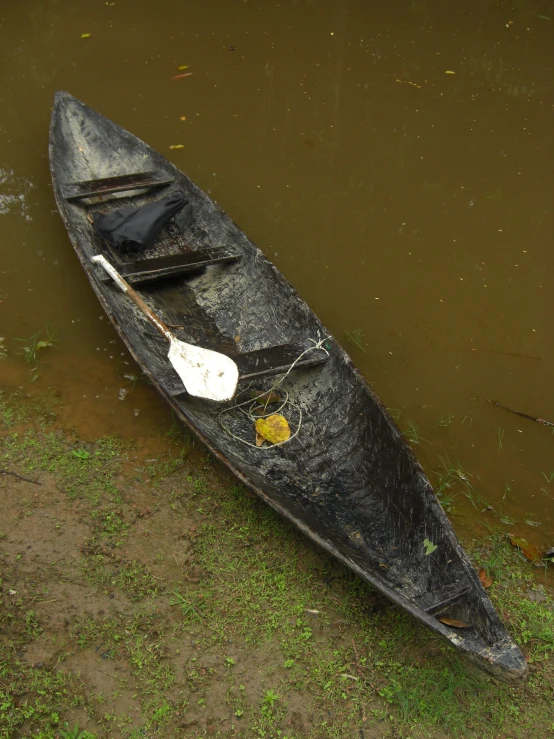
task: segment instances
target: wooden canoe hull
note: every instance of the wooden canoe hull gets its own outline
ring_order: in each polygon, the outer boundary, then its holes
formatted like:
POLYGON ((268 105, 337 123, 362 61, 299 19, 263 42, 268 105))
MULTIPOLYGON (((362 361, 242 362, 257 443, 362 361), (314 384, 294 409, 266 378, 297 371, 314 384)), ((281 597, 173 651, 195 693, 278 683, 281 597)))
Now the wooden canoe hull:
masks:
MULTIPOLYGON (((207 446, 242 482, 313 540, 493 676, 508 682, 525 678, 526 660, 503 626, 409 445, 350 359, 292 287, 228 216, 182 172, 143 142, 65 92, 56 94, 50 134, 50 159, 55 198, 73 244, 98 298, 135 360, 179 416, 207 446), (290 442, 277 446, 256 447, 253 424, 231 403, 220 405, 176 393, 167 359, 167 347, 130 301, 113 284, 103 281, 91 262, 91 256, 102 252, 121 270, 126 262, 95 235, 87 214, 91 211, 150 201, 161 192, 138 190, 76 202, 66 197, 74 182, 150 171, 169 181, 161 193, 183 190, 192 207, 192 223, 180 225, 149 249, 144 259, 175 255, 187 250, 232 249, 239 259, 209 266, 200 272, 140 285, 141 295, 167 324, 183 326, 175 333, 184 341, 232 355, 290 343, 306 348, 323 340, 328 356, 324 363, 291 371, 278 387, 289 395, 283 413, 298 432, 290 442), (470 625, 458 630, 438 620, 445 615, 470 625), (425 539, 437 546, 431 554, 426 554, 425 539)), ((263 391, 273 387, 275 376, 239 382, 238 400, 242 402, 248 388, 263 391)))

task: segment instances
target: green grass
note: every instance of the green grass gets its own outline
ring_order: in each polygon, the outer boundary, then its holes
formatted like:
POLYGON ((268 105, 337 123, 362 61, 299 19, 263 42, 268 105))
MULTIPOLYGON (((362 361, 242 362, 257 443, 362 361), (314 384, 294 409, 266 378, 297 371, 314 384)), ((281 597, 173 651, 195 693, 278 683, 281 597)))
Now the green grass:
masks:
POLYGON ((452 424, 454 420, 454 416, 449 410, 444 416, 440 417, 438 422, 433 428, 434 431, 437 432, 444 428, 449 428, 452 433, 452 424))
POLYGON ((360 328, 350 331, 346 331, 345 333, 347 341, 352 344, 359 348, 362 352, 366 353, 363 337, 363 332, 360 328))
POLYGON ((105 539, 115 543, 116 545, 120 545, 127 534, 131 523, 123 521, 122 514, 122 506, 107 505, 102 509, 94 512, 93 515, 96 525, 96 530, 101 539, 105 539))
POLYGON ((60 708, 65 704, 76 706, 83 704, 85 700, 79 681, 56 670, 34 670, 22 660, 12 657, 8 659, 0 658, 0 738, 5 739, 13 739, 20 734, 22 727, 27 726, 32 733, 33 739, 54 739, 58 734, 61 724, 60 708))
POLYGON ((77 722, 74 725, 72 729, 66 721, 64 727, 59 729, 59 735, 60 739, 95 739, 96 736, 85 730, 80 730, 77 722))
POLYGON ((118 559, 113 559, 103 554, 94 554, 82 560, 81 565, 83 576, 87 581, 100 587, 106 589, 116 588, 125 593, 130 600, 136 602, 141 601, 150 596, 156 595, 159 590, 157 582, 145 566, 136 561, 123 563, 118 559))
POLYGON ((404 435, 409 442, 413 444, 418 444, 422 441, 429 442, 421 436, 418 429, 414 423, 410 419, 407 422, 407 428, 403 432, 404 435))
MULTIPOLYGON (((400 725, 412 726, 422 722, 464 736, 491 736, 491 721, 481 702, 482 697, 498 706, 498 726, 507 719, 517 724, 512 705, 525 705, 526 697, 520 690, 499 685, 480 673, 467 670, 465 663, 447 647, 440 645, 437 657, 414 665, 413 655, 420 653, 420 645, 435 639, 409 617, 388 608, 381 613, 373 614, 364 610, 365 602, 373 598, 373 590, 346 573, 336 585, 333 605, 325 597, 314 604, 309 595, 317 589, 318 567, 302 567, 306 557, 298 552, 304 548, 287 526, 270 512, 248 499, 237 488, 216 499, 220 506, 217 519, 240 520, 240 524, 223 529, 215 520, 204 525, 195 540, 194 552, 201 566, 210 572, 212 588, 202 585, 206 607, 203 632, 206 643, 217 644, 234 635, 255 646, 277 641, 289 667, 278 692, 285 699, 292 687, 311 693, 316 706, 338 705, 334 731, 344 730, 363 707, 369 687, 390 705, 400 725), (318 627, 317 636, 306 612, 307 605, 320 610, 317 626, 332 631, 329 606, 351 624, 356 624, 356 650, 352 644, 334 648, 318 627), (466 724, 468 707, 471 714, 471 726, 483 733, 469 734, 466 724), (223 561, 217 552, 222 550, 227 554, 223 561), (208 623, 212 634, 205 634, 208 623)), ((495 584, 493 593, 510 594, 508 621, 530 650, 530 660, 542 654, 554 631, 550 620, 543 622, 547 609, 523 599, 521 592, 513 590, 513 582, 520 582, 529 568, 519 566, 504 539, 497 537, 483 546, 487 565, 498 575, 502 572, 509 584, 505 591, 495 584)), ((450 479, 464 487, 468 485, 467 476, 458 465, 446 469, 450 479)), ((546 710, 539 699, 535 712, 538 719, 546 710)), ((321 726, 321 736, 334 736, 321 726)))
POLYGON ((184 619, 201 620, 201 614, 205 607, 205 602, 201 593, 194 598, 186 598, 176 591, 170 591, 173 598, 169 604, 173 606, 179 606, 184 619))
POLYGON ((46 324, 45 327, 27 339, 17 339, 22 345, 21 353, 25 361, 33 366, 31 372, 31 381, 35 381, 39 375, 39 367, 38 354, 48 348, 56 348, 55 331, 51 325, 46 324))
POLYGON ((36 428, 44 429, 54 421, 56 407, 60 401, 54 391, 49 390, 31 395, 19 391, 9 394, 0 389, 0 430, 8 430, 31 421, 36 428))
POLYGON ((10 597, 9 593, 0 595, 3 602, 0 611, 0 633, 4 634, 0 646, 0 738, 13 739, 20 736, 31 736, 35 739, 56 739, 62 726, 62 713, 70 709, 74 709, 87 705, 82 683, 77 677, 60 672, 56 666, 41 665, 35 666, 25 659, 23 650, 43 635, 45 625, 40 623, 38 616, 33 610, 27 610, 21 598, 10 597))
MULTIPOLYGON (((89 532, 84 541, 74 542, 75 571, 66 576, 45 566, 39 583, 25 575, 33 560, 5 547, 6 537, 0 536, 1 602, 0 621, 0 739, 58 739, 64 736, 135 739, 215 736, 252 738, 329 739, 360 735, 399 738, 433 736, 494 739, 503 734, 514 739, 550 735, 554 697, 554 611, 546 588, 544 603, 529 600, 528 591, 540 588, 544 573, 523 560, 500 532, 470 546, 474 563, 494 576, 489 596, 529 660, 530 676, 525 688, 502 685, 470 666, 451 648, 310 543, 273 512, 231 480, 208 456, 193 465, 179 454, 165 456, 141 494, 157 514, 147 521, 136 516, 135 490, 123 471, 127 448, 115 439, 101 439, 94 443, 70 442, 61 432, 17 429, 18 419, 0 442, 1 463, 24 473, 44 471, 53 476, 89 532), (42 615, 47 604, 70 586, 78 587, 79 601, 67 600, 67 623, 58 628, 42 615), (109 676, 116 688, 105 694, 91 689, 80 663, 109 676), (39 670, 21 656, 44 643, 55 645, 54 656, 39 670), (220 722, 208 733, 207 719, 217 699, 220 722), (305 717, 303 726, 293 723, 300 709, 305 717), (183 521, 178 534, 166 522, 183 521), (117 708, 117 696, 126 696, 125 709, 117 708)), ((477 506, 486 504, 474 493, 470 474, 446 456, 436 474, 438 495, 471 494, 477 506)), ((19 412, 5 399, 4 412, 14 420, 19 412)), ((33 503, 20 500, 23 515, 33 512, 33 503)))
POLYGON ((443 507, 449 512, 453 510, 454 502, 458 493, 462 489, 467 498, 472 500, 472 493, 473 487, 470 481, 470 476, 468 472, 463 469, 458 460, 454 464, 446 454, 444 457, 439 457, 441 469, 433 471, 434 483, 434 490, 443 507))
MULTIPOLYGON (((121 499, 115 483, 115 479, 121 468, 121 464, 125 459, 125 445, 113 437, 106 437, 98 440, 92 445, 79 444, 78 449, 73 449, 64 436, 59 431, 38 431, 31 429, 22 432, 14 432, 3 438, 0 444, 0 465, 9 460, 27 473, 41 471, 54 474, 59 478, 61 486, 71 498, 86 496, 96 505, 104 498, 116 502, 121 499)), ((13 412, 8 414, 10 418, 16 417, 13 412)))
POLYGON ((9 429, 17 424, 22 423, 28 418, 28 415, 20 404, 14 401, 13 396, 8 397, 4 390, 0 390, 0 417, 1 427, 4 429, 9 429))

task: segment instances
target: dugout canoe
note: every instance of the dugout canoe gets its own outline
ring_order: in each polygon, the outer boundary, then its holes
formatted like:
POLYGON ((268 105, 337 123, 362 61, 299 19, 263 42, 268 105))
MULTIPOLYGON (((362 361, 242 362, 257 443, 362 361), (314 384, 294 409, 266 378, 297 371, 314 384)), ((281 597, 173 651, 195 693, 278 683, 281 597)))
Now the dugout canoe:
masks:
POLYGON ((69 237, 103 307, 137 363, 181 419, 238 478, 301 531, 484 670, 503 681, 514 682, 526 677, 526 660, 504 627, 408 443, 347 355, 289 283, 227 215, 181 171, 145 143, 66 92, 55 95, 49 146, 54 195, 69 237), (130 300, 91 259, 103 253, 181 340, 232 356, 240 370, 237 392, 232 401, 219 403, 189 396, 167 359, 167 344, 130 300), (148 249, 133 257, 120 253, 94 232, 91 216, 128 205, 141 206, 179 190, 189 201, 187 216, 178 215, 148 249), (280 411, 291 427, 291 439, 283 444, 257 446, 250 394, 265 391, 276 385, 280 403, 265 407, 266 412, 280 411), (440 621, 448 618, 468 625, 462 629, 440 621))

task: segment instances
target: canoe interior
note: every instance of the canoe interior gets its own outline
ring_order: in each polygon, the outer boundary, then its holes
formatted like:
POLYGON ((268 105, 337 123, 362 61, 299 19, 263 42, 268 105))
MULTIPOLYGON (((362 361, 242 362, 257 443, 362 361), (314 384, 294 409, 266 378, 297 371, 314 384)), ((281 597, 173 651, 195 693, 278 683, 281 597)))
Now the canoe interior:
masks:
POLYGON ((290 521, 372 584, 498 678, 511 680, 525 675, 525 660, 498 618, 416 458, 382 404, 352 364, 350 359, 284 278, 223 211, 186 176, 146 144, 68 94, 57 93, 52 120, 49 155, 57 204, 74 245, 99 299, 138 363, 183 419, 231 470, 290 521), (211 265, 199 271, 139 284, 142 297, 182 340, 232 355, 287 344, 306 348, 323 339, 329 355, 326 362, 292 371, 278 387, 290 400, 282 411, 298 434, 283 446, 256 448, 252 421, 232 405, 247 398, 250 390, 269 390, 278 378, 272 376, 240 382, 236 400, 223 405, 170 393, 165 379, 172 370, 167 360, 167 344, 136 308, 89 260, 101 252, 120 270, 140 269, 141 260, 174 258, 192 251, 205 252, 222 249, 240 256, 238 260, 211 265), (180 189, 190 201, 192 218, 177 218, 142 255, 121 256, 93 233, 89 215, 133 204, 138 206, 167 195, 180 189), (76 183, 142 172, 153 173, 170 184, 154 189, 138 189, 69 202, 65 196, 76 183), (470 625, 457 630, 437 620, 446 616, 470 625), (431 554, 426 554, 425 539, 437 546, 431 554))

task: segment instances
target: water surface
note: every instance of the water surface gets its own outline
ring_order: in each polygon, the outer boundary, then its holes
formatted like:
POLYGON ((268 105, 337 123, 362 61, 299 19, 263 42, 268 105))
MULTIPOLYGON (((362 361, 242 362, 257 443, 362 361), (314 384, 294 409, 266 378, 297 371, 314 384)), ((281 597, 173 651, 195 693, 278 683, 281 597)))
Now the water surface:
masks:
POLYGON ((548 429, 485 403, 491 397, 522 411, 554 421, 553 273, 552 268, 554 178, 552 172, 554 7, 551 2, 481 3, 414 0, 410 2, 221 0, 186 5, 174 0, 75 3, 67 0, 3 0, 0 12, 0 312, 0 331, 9 354, 0 364, 0 381, 7 388, 60 388, 63 423, 90 437, 112 432, 144 439, 171 426, 169 410, 149 385, 133 380, 138 370, 108 323, 72 250, 52 197, 47 152, 49 117, 55 90, 65 89, 157 148, 209 193, 268 255, 344 346, 410 438, 432 480, 439 483, 447 467, 456 493, 452 514, 458 530, 469 536, 481 536, 491 524, 549 546, 554 543, 554 438, 548 429), (31 384, 31 368, 20 356, 23 341, 49 324, 55 329, 57 348, 42 351, 39 378, 31 384), (171 80, 185 64, 191 76, 171 80))

